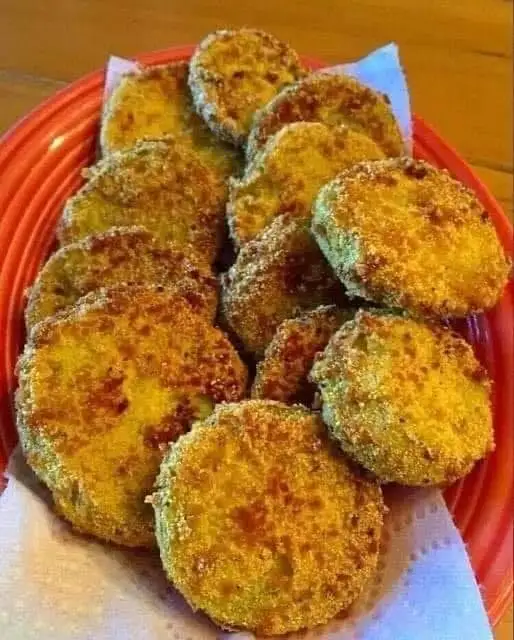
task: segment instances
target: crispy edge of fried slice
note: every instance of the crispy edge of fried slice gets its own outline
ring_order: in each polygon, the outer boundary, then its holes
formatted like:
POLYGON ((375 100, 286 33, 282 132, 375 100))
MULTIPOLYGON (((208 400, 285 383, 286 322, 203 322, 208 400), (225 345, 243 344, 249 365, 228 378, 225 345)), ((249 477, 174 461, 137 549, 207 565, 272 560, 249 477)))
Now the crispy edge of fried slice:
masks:
POLYGON ((411 486, 446 485, 467 474, 475 463, 494 448, 490 396, 491 383, 486 371, 474 356, 472 348, 461 336, 444 326, 385 311, 361 311, 336 332, 314 365, 309 377, 320 387, 323 419, 345 452, 384 483, 394 482, 411 486))
MULTIPOLYGON (((270 34, 260 30, 244 28, 237 30, 220 30, 207 35, 200 43, 193 54, 190 64, 189 84, 196 108, 212 131, 222 139, 237 146, 244 146, 249 130, 248 124, 241 121, 235 110, 251 102, 254 108, 253 113, 266 104, 280 88, 304 76, 305 71, 296 52, 288 45, 270 34), (237 105, 234 101, 234 88, 226 85, 235 80, 243 84, 248 73, 248 60, 253 43, 258 47, 257 40, 265 47, 274 49, 279 57, 286 77, 279 87, 275 89, 275 84, 280 78, 279 71, 267 70, 263 80, 261 72, 252 74, 251 85, 243 98, 238 96, 237 105), (233 50, 232 55, 244 62, 244 69, 237 68, 228 75, 226 56, 222 56, 222 63, 217 62, 216 49, 219 57, 228 40, 233 50), (274 88, 265 92, 267 97, 256 98, 256 78, 274 88)), ((260 57, 254 61, 254 68, 260 70, 264 60, 260 57)))
POLYGON ((247 161, 251 160, 262 147, 268 138, 289 123, 297 121, 321 121, 332 126, 343 124, 365 132, 381 147, 387 156, 401 156, 406 152, 400 129, 390 106, 388 97, 365 86, 355 79, 346 75, 315 72, 279 92, 264 108, 257 112, 247 141, 246 152, 247 161), (344 113, 340 106, 334 107, 334 101, 340 103, 344 96, 344 113))
POLYGON ((181 250, 168 243, 159 243, 151 233, 141 226, 114 227, 103 233, 87 237, 80 241, 64 246, 54 253, 43 266, 29 292, 25 313, 26 326, 29 331, 36 323, 74 303, 82 296, 96 289, 117 284, 163 284, 176 287, 178 292, 188 297, 191 305, 202 311, 208 320, 212 321, 216 313, 218 294, 218 283, 211 270, 196 260, 194 254, 188 256, 181 250), (138 267, 144 253, 146 273, 137 275, 138 267), (126 274, 118 273, 124 268, 126 274))
POLYGON ((340 309, 333 304, 319 307, 294 318, 286 320, 279 326, 271 342, 267 347, 263 358, 257 365, 256 375, 251 390, 252 398, 280 401, 287 404, 300 403, 308 407, 312 405, 315 387, 307 379, 313 364, 316 354, 323 351, 331 337, 340 326, 354 315, 354 311, 340 309))
POLYGON ((224 628, 247 629, 267 635, 280 634, 326 622, 355 599, 376 568, 384 510, 380 486, 359 474, 330 440, 319 416, 299 406, 292 407, 272 401, 250 400, 234 404, 219 405, 207 420, 195 423, 192 430, 170 449, 162 464, 152 501, 156 514, 156 532, 163 564, 169 578, 195 609, 203 610, 224 628), (275 576, 279 583, 277 590, 269 590, 275 576))
POLYGON ((423 316, 461 316, 491 308, 499 299, 507 281, 510 265, 486 211, 473 193, 444 170, 439 170, 424 161, 404 157, 377 161, 365 161, 348 168, 321 189, 313 205, 312 231, 323 253, 347 289, 350 296, 358 296, 392 307, 401 307, 423 316))
POLYGON ((227 204, 227 218, 232 238, 237 246, 241 246, 257 235, 278 215, 284 214, 310 219, 312 203, 318 190, 342 170, 362 160, 384 158, 384 154, 378 145, 366 134, 343 125, 330 127, 320 122, 297 121, 285 126, 269 138, 263 147, 246 168, 244 176, 240 179, 233 178, 229 182, 229 198, 227 204))

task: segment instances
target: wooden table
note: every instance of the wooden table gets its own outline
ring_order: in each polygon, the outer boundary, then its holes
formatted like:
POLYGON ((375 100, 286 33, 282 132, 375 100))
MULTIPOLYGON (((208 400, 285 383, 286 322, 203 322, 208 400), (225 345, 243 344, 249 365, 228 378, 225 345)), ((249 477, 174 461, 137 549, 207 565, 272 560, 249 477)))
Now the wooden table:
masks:
MULTIPOLYGON (((512 37, 512 3, 507 0, 294 0, 260 0, 251 3, 238 0, 184 0, 178 3, 171 0, 2 0, 0 7, 0 133, 41 100, 81 74, 101 66, 110 53, 128 56, 138 52, 195 42, 206 33, 218 27, 252 25, 268 30, 288 41, 300 52, 316 55, 332 63, 352 60, 393 39, 400 45, 402 58, 408 76, 414 110, 430 122, 474 167, 510 216, 513 210, 512 37)), ((496 630, 496 638, 503 640, 512 638, 512 613, 512 608, 496 630)))

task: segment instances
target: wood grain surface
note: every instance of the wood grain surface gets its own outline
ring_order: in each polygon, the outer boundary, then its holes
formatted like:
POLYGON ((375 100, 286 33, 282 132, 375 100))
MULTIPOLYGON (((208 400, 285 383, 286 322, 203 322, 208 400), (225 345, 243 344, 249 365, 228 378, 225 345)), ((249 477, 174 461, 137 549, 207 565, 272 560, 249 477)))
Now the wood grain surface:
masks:
MULTIPOLYGON (((51 0, 1 0, 0 5, 0 134, 34 106, 68 82, 102 65, 110 53, 126 56, 179 44, 195 43, 207 32, 220 27, 254 26, 267 30, 288 41, 301 53, 315 55, 330 63, 350 61, 389 41, 395 41, 399 44, 411 91, 413 110, 422 116, 471 163, 511 218, 513 207, 512 34, 512 0, 260 0, 251 3, 238 0, 51 0)), ((512 607, 496 630, 496 639, 512 639, 512 607)))

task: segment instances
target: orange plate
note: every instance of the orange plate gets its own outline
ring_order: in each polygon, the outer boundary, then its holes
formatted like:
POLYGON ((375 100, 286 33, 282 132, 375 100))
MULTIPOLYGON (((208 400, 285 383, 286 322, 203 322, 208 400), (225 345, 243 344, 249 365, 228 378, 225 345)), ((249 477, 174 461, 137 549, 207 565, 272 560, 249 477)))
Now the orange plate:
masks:
MULTIPOLYGON (((0 471, 17 441, 13 415, 13 394, 16 387, 15 364, 24 340, 22 315, 25 289, 30 285, 53 245, 55 227, 65 201, 81 184, 81 168, 93 162, 105 74, 100 69, 75 82, 35 109, 0 140, 0 471)), ((487 315, 469 318, 461 327, 495 382, 493 400, 497 449, 487 460, 479 464, 471 474, 446 492, 447 503, 467 545, 492 623, 496 623, 512 598, 513 524, 514 422, 513 327, 514 305, 514 287, 511 281, 498 306, 487 315)), ((493 220, 500 238, 509 254, 513 252, 512 227, 496 201, 465 162, 420 118, 414 117, 415 155, 447 169, 474 191, 493 220)), ((137 60, 149 64, 169 62, 190 58, 193 47, 182 47, 139 56, 137 60)), ((306 58, 304 62, 315 69, 324 66, 318 61, 306 58)))

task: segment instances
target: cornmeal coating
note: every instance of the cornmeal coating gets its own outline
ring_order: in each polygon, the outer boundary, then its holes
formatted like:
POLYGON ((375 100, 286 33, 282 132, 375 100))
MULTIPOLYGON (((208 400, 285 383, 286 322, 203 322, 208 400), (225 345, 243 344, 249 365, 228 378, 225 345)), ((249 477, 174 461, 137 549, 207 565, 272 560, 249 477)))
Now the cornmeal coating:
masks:
POLYGON ((437 169, 424 161, 402 158, 360 163, 344 171, 321 190, 313 206, 312 230, 322 251, 351 295, 363 297, 388 306, 405 308, 418 314, 432 316, 462 316, 491 308, 500 298, 508 277, 510 266, 489 216, 473 193, 443 170, 437 169))
POLYGON ((321 418, 303 408, 269 401, 250 400, 235 404, 219 405, 208 419, 195 423, 191 432, 179 440, 169 451, 162 464, 153 501, 156 518, 156 534, 164 567, 170 580, 195 610, 203 611, 222 627, 249 630, 260 635, 282 634, 324 623, 353 602, 376 569, 384 507, 379 486, 359 475, 328 437, 321 418))
POLYGON ((406 485, 446 485, 467 474, 476 461, 486 456, 494 447, 490 398, 490 383, 487 373, 474 356, 471 346, 460 336, 443 326, 421 322, 408 317, 377 312, 360 311, 353 320, 343 325, 333 337, 312 369, 311 379, 320 387, 323 419, 344 451, 383 482, 394 482, 406 485))
POLYGON ((198 46, 190 61, 189 83, 197 111, 216 135, 238 146, 242 146, 245 142, 256 111, 263 107, 285 86, 294 82, 306 74, 296 52, 288 45, 269 34, 259 30, 244 28, 237 30, 222 30, 209 34, 198 46))
POLYGON ((343 125, 331 128, 324 124, 313 122, 296 122, 285 126, 270 138, 262 150, 247 167, 243 178, 231 180, 227 214, 232 237, 237 246, 241 246, 257 235, 278 215, 283 214, 310 219, 312 203, 320 188, 344 169, 362 160, 384 158, 384 154, 376 143, 364 133, 353 130, 343 125))
POLYGON ((154 482, 162 456, 162 448, 185 432, 195 419, 207 416, 217 402, 238 400, 243 397, 246 387, 246 370, 228 339, 189 306, 184 299, 163 287, 126 286, 92 292, 79 300, 74 306, 36 325, 18 365, 19 387, 16 397, 18 432, 27 461, 52 494, 57 511, 79 531, 126 546, 152 546, 154 542, 152 510, 144 501, 154 482))

